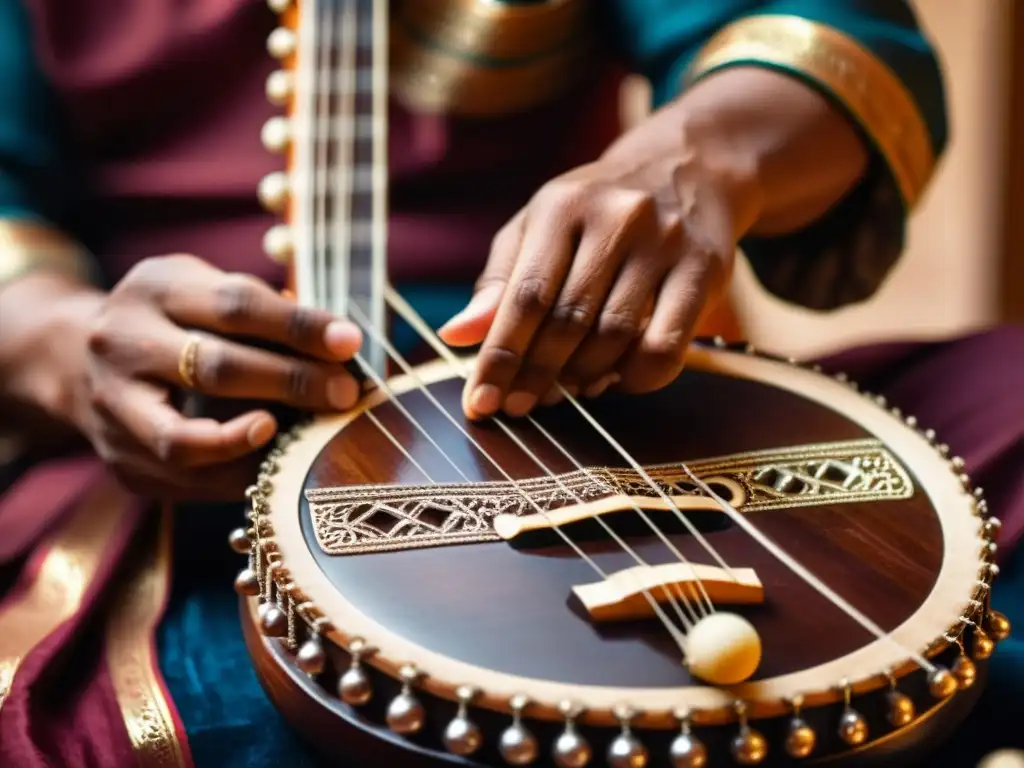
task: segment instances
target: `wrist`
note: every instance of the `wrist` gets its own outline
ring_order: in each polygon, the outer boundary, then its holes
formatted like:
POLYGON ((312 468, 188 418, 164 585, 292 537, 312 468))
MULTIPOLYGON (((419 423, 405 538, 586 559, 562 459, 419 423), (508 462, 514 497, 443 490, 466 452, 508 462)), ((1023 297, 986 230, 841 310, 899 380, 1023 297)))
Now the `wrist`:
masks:
POLYGON ((78 386, 86 364, 88 328, 105 295, 92 287, 63 275, 45 272, 34 272, 5 285, 0 293, 0 394, 11 403, 39 412, 54 420, 77 427, 81 410, 78 386))
POLYGON ((692 178, 694 172, 710 183, 724 198, 731 213, 734 239, 738 240, 753 228, 761 217, 766 197, 764 186, 762 154, 758 146, 718 118, 714 111, 692 101, 686 93, 650 116, 615 142, 602 157, 611 161, 668 163, 692 178))

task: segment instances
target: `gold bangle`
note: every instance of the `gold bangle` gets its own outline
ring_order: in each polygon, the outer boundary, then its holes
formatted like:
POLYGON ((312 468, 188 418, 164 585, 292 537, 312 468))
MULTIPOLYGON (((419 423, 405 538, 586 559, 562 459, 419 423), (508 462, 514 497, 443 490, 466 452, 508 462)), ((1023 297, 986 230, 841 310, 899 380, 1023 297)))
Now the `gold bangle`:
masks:
POLYGON ((82 282, 92 282, 95 275, 95 267, 87 251, 58 231, 41 223, 18 220, 0 220, 0 286, 33 272, 42 270, 58 273, 82 282))
POLYGON ((884 62, 854 39, 832 27, 797 16, 783 15, 763 15, 744 18, 723 28, 703 47, 686 74, 687 85, 712 72, 729 65, 763 64, 794 71, 831 93, 851 114, 872 139, 893 173, 906 207, 910 209, 917 203, 933 173, 936 159, 927 125, 913 96, 895 72, 884 62))

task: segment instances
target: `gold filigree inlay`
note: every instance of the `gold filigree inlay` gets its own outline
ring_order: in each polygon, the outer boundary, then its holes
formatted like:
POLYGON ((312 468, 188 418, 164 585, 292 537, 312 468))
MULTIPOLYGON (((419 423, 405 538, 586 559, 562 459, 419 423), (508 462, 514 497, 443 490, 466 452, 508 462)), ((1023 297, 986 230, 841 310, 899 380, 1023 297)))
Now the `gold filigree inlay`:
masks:
POLYGON ((889 165, 908 209, 916 204, 932 175, 935 164, 935 155, 927 125, 913 96, 892 68, 858 42, 832 27, 800 17, 779 14, 747 17, 725 27, 704 46, 689 69, 686 78, 688 83, 725 66, 748 63, 762 63, 795 71, 826 89, 848 109, 874 141, 889 165))
POLYGON ((116 698, 140 768, 183 768, 192 764, 186 746, 179 738, 169 703, 158 675, 152 637, 167 597, 170 575, 170 511, 165 509, 161 522, 160 535, 152 552, 139 573, 126 586, 115 607, 107 628, 107 661, 116 698))
MULTIPOLYGON (((659 497, 646 480, 632 469, 598 467, 568 473, 516 481, 520 489, 508 482, 406 486, 363 485, 314 489, 306 492, 318 544, 327 554, 340 555, 497 540, 492 520, 500 514, 529 515, 537 512, 524 493, 545 511, 619 495, 640 500, 659 497)), ((752 452, 686 463, 705 483, 737 484, 745 492, 739 508, 744 513, 829 504, 904 499, 914 495, 914 486, 906 470, 878 440, 865 439, 752 452)), ((644 468, 663 492, 671 496, 701 495, 677 462, 644 468)))

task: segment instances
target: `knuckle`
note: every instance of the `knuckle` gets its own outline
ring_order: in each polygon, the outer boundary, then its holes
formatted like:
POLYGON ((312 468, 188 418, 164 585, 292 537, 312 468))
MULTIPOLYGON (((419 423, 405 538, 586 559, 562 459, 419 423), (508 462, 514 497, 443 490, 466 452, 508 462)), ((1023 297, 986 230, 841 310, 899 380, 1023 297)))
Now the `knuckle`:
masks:
POLYGON ((205 389, 215 390, 224 386, 238 376, 239 370, 238 362, 220 344, 204 343, 200 349, 200 354, 196 357, 195 377, 199 385, 205 389))
POLYGON ((288 364, 284 379, 286 394, 294 401, 302 402, 307 400, 313 390, 314 373, 311 367, 300 363, 288 364))
POLYGON ((551 313, 552 321, 559 329, 572 334, 586 333, 594 325, 597 313, 593 302, 581 301, 558 303, 551 313))
POLYGON ((484 372, 483 378, 487 378, 487 372, 492 372, 496 370, 509 370, 516 369, 521 365, 523 358, 521 354, 506 346, 495 345, 484 348, 480 353, 481 367, 484 372))
POLYGON ((555 298, 551 289, 544 280, 533 277, 528 277, 519 281, 515 287, 513 295, 514 304, 517 310, 523 314, 530 316, 546 313, 553 305, 555 298))
POLYGON ((215 290, 215 314, 219 321, 229 326, 235 326, 247 323, 257 315, 257 294, 254 284, 247 278, 240 276, 230 276, 215 290))
POLYGON ((555 179, 542 187, 537 194, 537 202, 539 206, 572 209, 579 209, 587 199, 591 197, 591 185, 585 181, 576 179, 555 179))
POLYGON ((170 462, 177 454, 181 446, 180 434, 177 428, 169 424, 157 424, 154 429, 154 453, 157 459, 162 462, 170 462))
POLYGON ((93 321, 87 330, 86 342, 87 348, 92 355, 99 357, 105 357, 111 354, 117 343, 119 333, 115 324, 111 322, 109 316, 104 314, 93 321))
POLYGON ((286 328, 287 335, 290 341, 297 344, 307 344, 313 341, 324 324, 318 312, 305 307, 299 307, 289 312, 286 328))
POLYGON ((602 313, 598 323, 598 333, 603 337, 618 340, 631 340, 639 336, 642 330, 642 323, 640 317, 635 313, 609 310, 602 313))

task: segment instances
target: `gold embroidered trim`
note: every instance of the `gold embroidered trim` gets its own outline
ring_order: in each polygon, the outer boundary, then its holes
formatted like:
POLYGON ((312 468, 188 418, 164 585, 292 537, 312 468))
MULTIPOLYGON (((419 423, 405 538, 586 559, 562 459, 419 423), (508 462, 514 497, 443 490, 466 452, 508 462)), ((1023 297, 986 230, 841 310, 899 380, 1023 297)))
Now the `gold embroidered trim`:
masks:
POLYGON ((43 269, 70 276, 74 279, 89 282, 93 276, 93 265, 86 251, 59 232, 38 222, 17 220, 0 220, 0 285, 13 280, 35 270, 43 269))
POLYGON ((912 208, 918 201, 934 170, 935 155, 926 123, 911 93, 888 65, 852 38, 831 27, 796 16, 766 15, 745 18, 723 28, 703 47, 686 75, 688 84, 718 68, 733 64, 759 62, 792 69, 806 76, 831 92, 852 114, 873 139, 891 169, 907 207, 912 208))
POLYGON ((46 553, 31 585, 18 597, 0 608, 0 710, 10 690, 20 665, 28 654, 62 624, 78 612, 83 598, 104 558, 107 544, 124 521, 128 509, 124 492, 112 482, 102 484, 90 492, 46 544, 46 553))
POLYGON ((418 0, 403 4, 391 23, 391 86, 394 94, 416 111, 484 116, 506 114, 528 109, 551 100, 587 74, 589 62, 596 52, 597 38, 589 4, 581 0, 553 0, 533 6, 471 0, 418 0))
POLYGON ((140 768, 186 768, 192 764, 187 745, 179 737, 170 703, 165 695, 154 650, 153 633, 161 617, 169 590, 171 550, 171 511, 163 510, 158 539, 142 567, 119 597, 107 628, 107 663, 116 697, 140 768))

